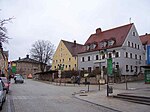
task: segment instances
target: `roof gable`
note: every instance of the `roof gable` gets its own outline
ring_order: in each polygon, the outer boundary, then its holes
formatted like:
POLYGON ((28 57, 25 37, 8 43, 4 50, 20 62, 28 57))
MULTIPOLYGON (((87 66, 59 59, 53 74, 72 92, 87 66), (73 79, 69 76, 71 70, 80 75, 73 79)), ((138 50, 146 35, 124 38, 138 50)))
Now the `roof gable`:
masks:
POLYGON ((97 50, 107 48, 117 47, 122 46, 122 45, 124 42, 133 24, 132 22, 131 24, 129 24, 122 26, 111 29, 104 31, 99 30, 98 32, 96 29, 96 33, 91 35, 85 43, 85 46, 89 44, 96 43, 98 44, 97 48, 94 50, 97 50), (101 42, 108 42, 109 40, 113 40, 115 41, 113 46, 107 46, 102 48, 99 44, 101 42))
POLYGON ((145 33, 147 34, 143 35, 142 36, 141 34, 140 39, 143 45, 150 45, 150 34, 145 33))
POLYGON ((76 43, 76 41, 72 42, 67 41, 63 40, 62 41, 66 47, 72 55, 73 56, 77 55, 80 51, 81 53, 81 50, 83 46, 84 45, 76 43))

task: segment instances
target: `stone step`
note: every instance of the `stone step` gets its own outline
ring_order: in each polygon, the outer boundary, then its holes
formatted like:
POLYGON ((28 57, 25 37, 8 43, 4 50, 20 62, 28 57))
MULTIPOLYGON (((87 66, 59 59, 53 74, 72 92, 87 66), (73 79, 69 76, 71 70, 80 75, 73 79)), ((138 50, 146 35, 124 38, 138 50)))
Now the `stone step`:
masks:
POLYGON ((131 95, 127 94, 116 94, 118 95, 113 97, 116 98, 118 98, 126 100, 131 102, 143 104, 148 105, 150 105, 150 97, 140 96, 131 95))

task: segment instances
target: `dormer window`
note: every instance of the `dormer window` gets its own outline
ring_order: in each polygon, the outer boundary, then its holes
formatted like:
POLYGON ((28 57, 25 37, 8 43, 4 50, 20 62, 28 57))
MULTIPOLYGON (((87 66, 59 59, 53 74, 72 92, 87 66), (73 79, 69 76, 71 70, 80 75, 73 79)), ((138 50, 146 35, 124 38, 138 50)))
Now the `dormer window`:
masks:
POLYGON ((90 45, 87 45, 86 48, 86 50, 90 50, 90 45))
POLYGON ((104 42, 104 47, 106 47, 107 46, 107 42, 104 42))
POLYGON ((104 43, 102 42, 100 42, 100 47, 103 48, 104 47, 104 43))
POLYGON ((109 40, 108 42, 108 46, 112 46, 115 42, 114 40, 109 40))
POLYGON ((95 44, 97 43, 93 43, 91 44, 86 46, 86 50, 91 50, 95 49, 97 45, 95 44))
POLYGON ((96 44, 93 44, 93 49, 95 49, 96 48, 96 44))

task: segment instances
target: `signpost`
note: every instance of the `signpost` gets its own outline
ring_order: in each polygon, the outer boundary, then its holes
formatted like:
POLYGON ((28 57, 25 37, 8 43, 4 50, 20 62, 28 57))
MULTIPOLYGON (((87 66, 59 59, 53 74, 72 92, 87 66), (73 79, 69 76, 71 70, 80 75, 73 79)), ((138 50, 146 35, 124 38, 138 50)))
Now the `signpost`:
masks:
POLYGON ((112 76, 113 74, 113 69, 112 58, 108 58, 110 59, 107 59, 107 72, 109 76, 112 76))

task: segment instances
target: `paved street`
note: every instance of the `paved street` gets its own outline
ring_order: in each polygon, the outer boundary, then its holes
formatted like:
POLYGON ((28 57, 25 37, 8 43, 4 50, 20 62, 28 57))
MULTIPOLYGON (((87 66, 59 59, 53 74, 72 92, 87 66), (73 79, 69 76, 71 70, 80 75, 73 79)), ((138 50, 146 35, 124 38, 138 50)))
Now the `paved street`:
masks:
POLYGON ((77 99, 72 95, 73 93, 81 90, 86 88, 82 85, 83 86, 60 86, 52 85, 40 82, 29 80, 25 80, 25 83, 23 84, 16 84, 12 83, 9 94, 7 98, 7 102, 5 104, 2 112, 45 112, 114 112, 115 110, 103 107, 104 106, 98 106, 82 101, 77 99))

